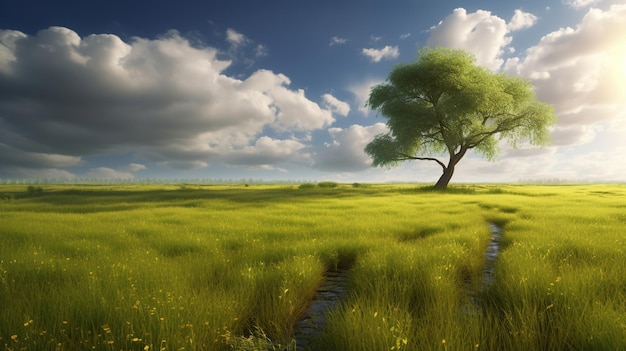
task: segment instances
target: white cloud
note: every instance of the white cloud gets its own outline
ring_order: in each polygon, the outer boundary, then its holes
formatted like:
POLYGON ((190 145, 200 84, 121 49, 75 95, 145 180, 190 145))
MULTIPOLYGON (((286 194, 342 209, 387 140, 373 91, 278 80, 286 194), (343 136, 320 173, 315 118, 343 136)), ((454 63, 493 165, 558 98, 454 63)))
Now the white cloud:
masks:
POLYGON ((572 7, 576 9, 581 9, 587 7, 588 7, 599 2, 601 0, 562 0, 563 4, 572 7))
POLYGON ((347 116, 350 111, 350 105, 343 101, 339 100, 330 94, 325 94, 322 96, 325 108, 332 111, 338 115, 343 116, 347 116))
POLYGON ((626 35, 626 5, 612 5, 608 10, 590 9, 579 25, 574 28, 563 28, 544 36, 538 44, 528 49, 524 58, 511 60, 505 65, 507 72, 513 72, 532 79, 539 98, 554 105, 559 120, 553 136, 554 142, 564 145, 591 141, 592 133, 587 126, 617 119, 626 108, 626 67, 626 35))
POLYGON ((291 129, 302 131, 317 129, 330 125, 334 120, 331 111, 321 108, 318 104, 311 101, 305 97, 304 90, 300 89, 294 91, 287 88, 290 83, 289 78, 281 74, 276 74, 267 70, 258 70, 239 86, 256 94, 262 94, 255 97, 264 100, 270 99, 270 101, 264 102, 262 106, 270 108, 271 115, 276 119, 272 125, 275 130, 284 131, 291 129))
POLYGON ((256 167, 261 166, 270 166, 286 162, 296 158, 307 158, 298 152, 306 146, 299 142, 294 140, 278 140, 263 136, 257 140, 254 146, 247 146, 224 156, 224 160, 229 164, 238 165, 252 166, 256 167))
POLYGON ((227 41, 231 43, 234 47, 237 47, 245 45, 251 41, 244 35, 231 28, 228 28, 226 32, 226 37, 227 41))
POLYGON ((509 31, 514 31, 531 27, 535 24, 538 19, 535 15, 521 11, 522 10, 516 9, 514 15, 510 21, 507 26, 509 31))
POLYGON ((353 172, 365 170, 371 167, 371 158, 364 151, 365 146, 377 135, 388 131, 387 126, 381 122, 370 126, 353 125, 345 129, 339 128, 330 128, 328 133, 332 136, 333 141, 317 149, 315 154, 313 155, 314 163, 313 167, 319 169, 328 171, 353 172))
POLYGON ((430 36, 426 44, 431 47, 441 46, 446 47, 465 50, 473 53, 476 57, 477 63, 493 70, 497 70, 503 65, 504 61, 501 57, 503 53, 503 48, 510 44, 511 38, 508 34, 510 29, 504 20, 492 14, 488 11, 480 10, 468 14, 466 10, 462 8, 457 8, 453 12, 438 24, 430 29, 430 36))
POLYGON ((340 45, 346 44, 348 40, 347 39, 336 36, 334 36, 330 39, 330 43, 329 46, 340 45))
POLYGON ((402 34, 400 37, 400 39, 406 39, 410 37, 411 35, 411 33, 404 33, 406 34, 402 34))
MULTIPOLYGON (((333 112, 308 99, 302 89, 291 89, 288 76, 261 69, 242 81, 222 73, 231 63, 217 58, 217 50, 212 48, 195 48, 174 30, 155 40, 136 38, 127 43, 115 35, 95 34, 82 38, 68 28, 52 27, 31 36, 15 31, 0 30, 0 120, 2 140, 8 147, 34 154, 67 156, 72 161, 88 155, 133 152, 137 157, 177 168, 195 168, 208 166, 208 160, 255 143, 262 132, 267 128, 280 132, 305 133, 328 126, 334 122, 333 112)), ((243 39, 232 30, 229 41, 240 44, 243 39)))
POLYGON ((384 48, 380 49, 366 48, 362 49, 362 54, 369 58, 373 62, 379 62, 383 59, 396 59, 399 55, 399 51, 397 46, 385 46, 384 48))

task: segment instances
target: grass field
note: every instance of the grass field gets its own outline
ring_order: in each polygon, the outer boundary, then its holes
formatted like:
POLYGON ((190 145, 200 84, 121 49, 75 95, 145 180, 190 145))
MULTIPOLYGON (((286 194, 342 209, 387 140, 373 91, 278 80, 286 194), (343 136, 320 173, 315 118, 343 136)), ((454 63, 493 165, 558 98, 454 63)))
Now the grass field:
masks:
POLYGON ((328 316, 328 323, 315 348, 324 350, 626 350, 626 185, 571 185, 555 186, 499 185, 456 186, 443 193, 412 185, 379 185, 300 188, 296 185, 210 186, 185 185, 45 186, 27 189, 24 185, 0 185, 0 345, 6 350, 171 350, 294 349, 294 326, 308 306, 326 271, 335 267, 350 267, 348 296, 328 316), (504 228, 493 285, 479 292, 490 234, 489 221, 504 228))

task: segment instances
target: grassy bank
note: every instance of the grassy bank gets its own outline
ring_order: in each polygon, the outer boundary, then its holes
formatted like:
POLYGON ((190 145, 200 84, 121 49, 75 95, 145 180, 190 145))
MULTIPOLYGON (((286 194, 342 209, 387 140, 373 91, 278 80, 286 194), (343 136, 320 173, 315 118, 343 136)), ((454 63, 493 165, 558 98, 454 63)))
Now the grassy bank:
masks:
POLYGON ((622 229, 626 221, 626 187, 602 185, 570 186, 460 186, 443 193, 407 185, 338 186, 331 188, 302 188, 295 186, 42 186, 42 191, 7 185, 0 187, 0 340, 5 349, 64 350, 225 350, 250 347, 271 339, 276 350, 293 342, 293 325, 301 316, 328 268, 343 265, 351 266, 348 297, 329 315, 329 322, 318 346, 324 349, 349 350, 459 350, 574 350, 587 349, 612 350, 626 347, 626 237, 622 229), (479 290, 486 248, 490 239, 488 221, 505 227, 493 285, 480 293, 480 307, 473 308, 467 289, 479 290))

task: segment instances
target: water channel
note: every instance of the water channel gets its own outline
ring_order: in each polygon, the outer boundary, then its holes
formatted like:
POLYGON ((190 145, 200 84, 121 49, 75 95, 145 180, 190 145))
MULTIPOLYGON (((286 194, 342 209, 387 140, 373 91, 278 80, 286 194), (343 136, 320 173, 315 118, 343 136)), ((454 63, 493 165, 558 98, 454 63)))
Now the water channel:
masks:
POLYGON ((480 308, 482 302, 479 294, 485 291, 494 283, 496 266, 495 265, 500 249, 500 243, 503 231, 502 227, 495 223, 490 222, 488 223, 491 233, 491 238, 485 254, 485 264, 482 273, 480 284, 478 288, 469 281, 465 281, 465 287, 470 300, 469 304, 463 307, 463 310, 467 312, 477 312, 480 308))
POLYGON ((311 305, 306 312, 304 316, 295 326, 295 337, 298 350, 307 350, 312 351, 315 340, 319 339, 322 333, 326 323, 326 312, 336 307, 339 302, 347 295, 347 285, 349 273, 349 269, 337 269, 335 270, 330 270, 325 273, 325 280, 317 291, 311 305))
MULTIPOLYGON (((310 306, 301 320, 296 323, 295 328, 295 337, 298 350, 302 350, 315 351, 314 347, 315 341, 321 337, 324 328, 326 324, 326 312, 336 307, 339 302, 348 294, 347 286, 349 274, 349 269, 339 269, 332 269, 326 272, 324 281, 318 290, 310 306)), ((500 241, 503 231, 501 226, 490 222, 491 238, 490 242, 485 253, 485 265, 482 273, 482 277, 479 291, 472 290, 470 282, 467 282, 467 287, 471 302, 471 306, 466 306, 468 311, 476 311, 480 306, 481 302, 478 295, 487 289, 493 284, 495 275, 495 262, 499 253, 500 247, 500 241)))
POLYGON ((500 240, 502 236, 502 227, 494 223, 489 222, 489 226, 491 231, 491 240, 487 249, 485 256, 485 266, 483 270, 483 275, 481 285, 481 291, 483 291, 490 287, 494 283, 495 269, 495 262, 499 253, 500 247, 500 240))

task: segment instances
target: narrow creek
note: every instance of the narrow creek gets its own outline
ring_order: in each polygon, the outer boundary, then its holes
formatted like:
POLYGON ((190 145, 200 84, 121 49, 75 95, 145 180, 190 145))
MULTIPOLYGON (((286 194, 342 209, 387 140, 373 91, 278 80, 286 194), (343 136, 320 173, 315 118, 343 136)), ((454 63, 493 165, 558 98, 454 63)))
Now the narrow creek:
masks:
POLYGON ((496 268, 495 264, 500 250, 500 242, 503 231, 502 226, 492 222, 488 223, 491 233, 491 239, 485 253, 485 265, 483 269, 480 284, 477 290, 471 282, 466 282, 466 288, 470 298, 471 306, 465 306, 465 309, 469 311, 479 309, 482 303, 480 296, 480 294, 489 288, 493 284, 495 277, 495 272, 496 268))
MULTIPOLYGON (((348 291, 347 287, 349 275, 349 269, 343 268, 338 268, 327 271, 324 276, 324 280, 303 317, 295 324, 295 339, 298 350, 316 351, 315 343, 321 336, 326 323, 326 313, 337 306, 340 301, 346 296, 348 291)), ((495 264, 500 248, 500 241, 503 231, 501 226, 491 222, 488 223, 491 231, 491 239, 485 254, 485 265, 483 269, 479 290, 474 289, 468 281, 467 287, 471 302, 471 307, 467 310, 475 310, 481 306, 479 294, 487 289, 493 284, 495 275, 495 264)))
POLYGON ((500 240, 502 236, 502 227, 494 223, 488 222, 491 232, 491 240, 488 246, 485 256, 485 266, 483 270, 483 275, 481 285, 481 292, 487 289, 493 284, 495 273, 495 262, 499 253, 500 247, 500 240))
POLYGON ((315 351, 314 345, 316 340, 319 339, 326 324, 326 312, 334 308, 347 294, 347 285, 349 273, 349 269, 335 269, 325 272, 325 279, 318 290, 310 306, 300 321, 295 324, 295 337, 298 350, 302 350, 315 351))

